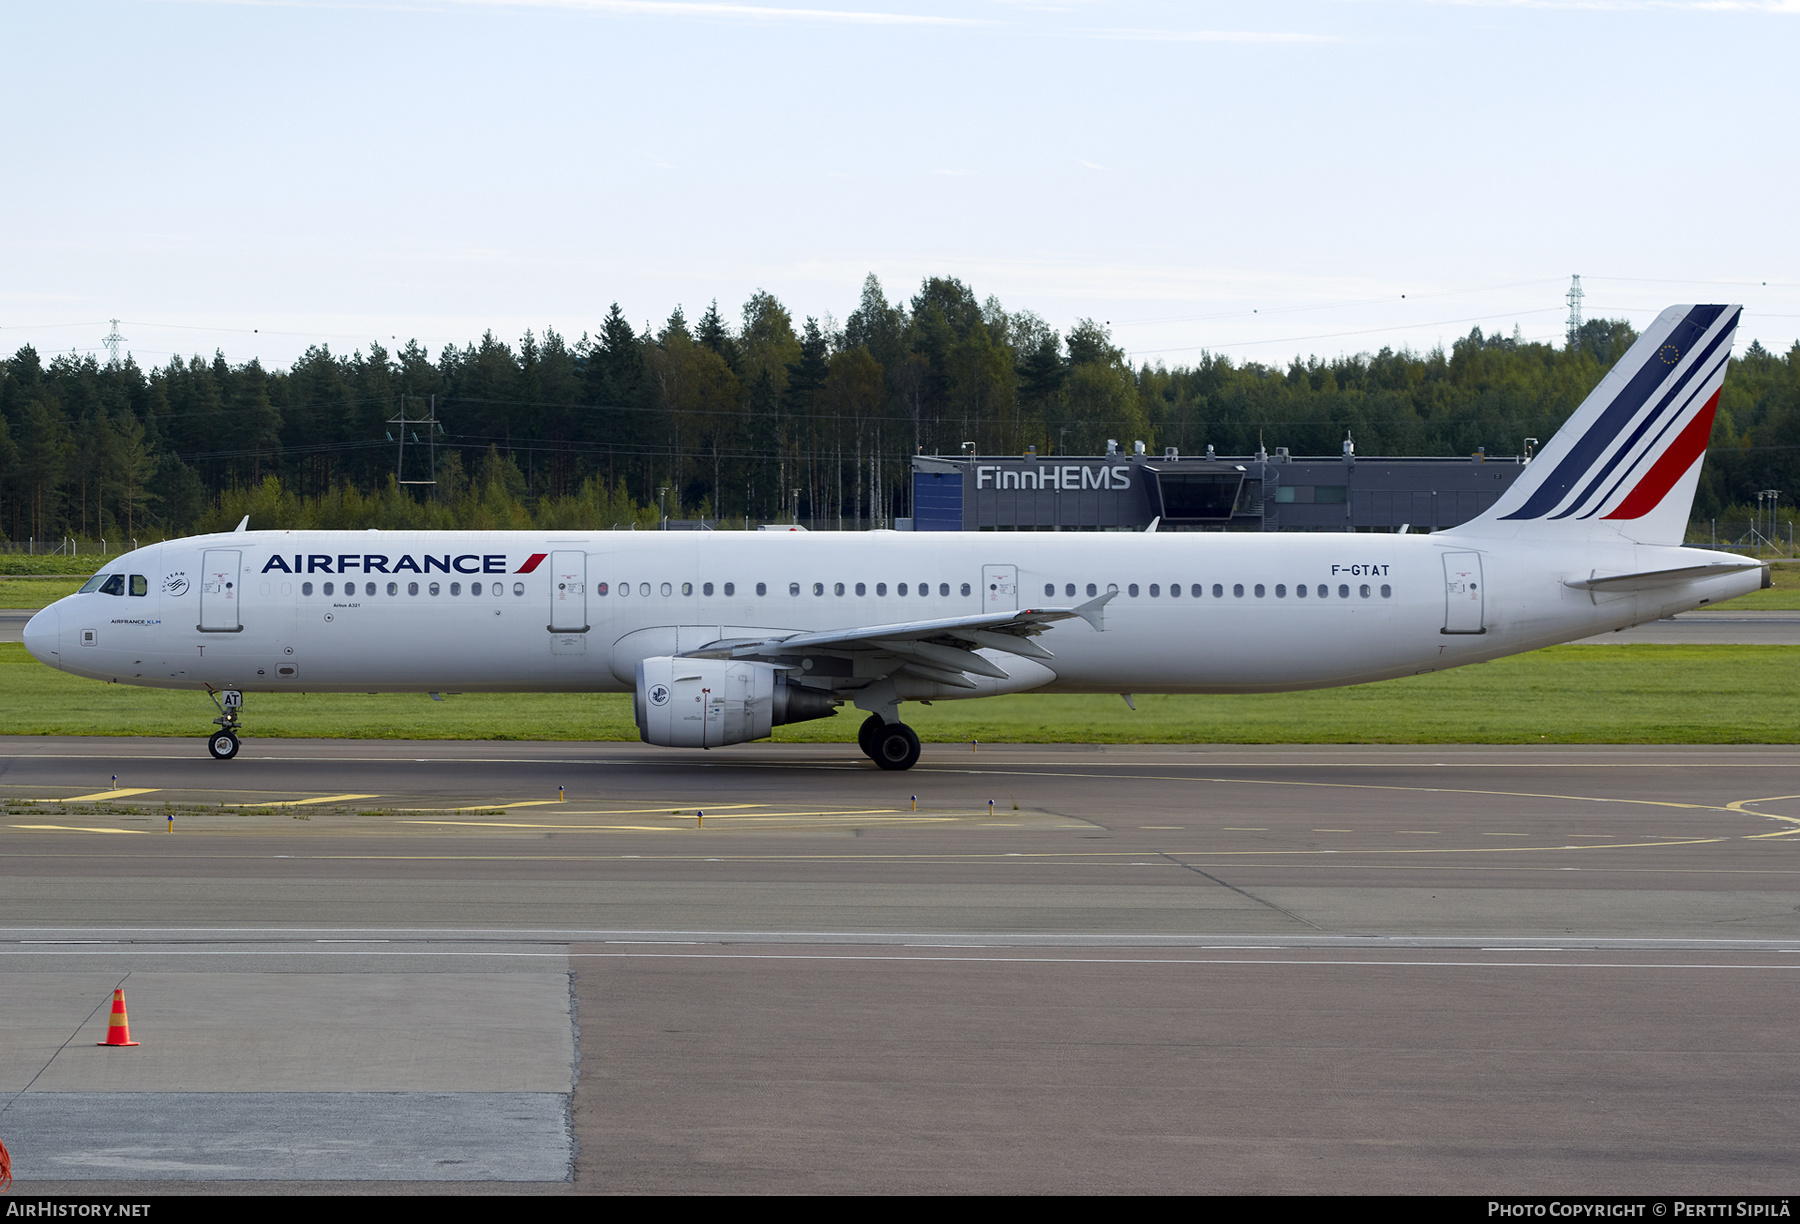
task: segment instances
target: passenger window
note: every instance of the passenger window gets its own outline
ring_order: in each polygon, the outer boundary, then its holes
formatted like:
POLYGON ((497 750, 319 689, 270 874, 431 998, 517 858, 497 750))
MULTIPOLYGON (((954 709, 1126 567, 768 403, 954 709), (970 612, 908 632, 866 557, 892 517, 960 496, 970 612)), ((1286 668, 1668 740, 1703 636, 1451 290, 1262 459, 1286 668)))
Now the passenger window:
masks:
POLYGON ((723 594, 728 597, 735 595, 735 583, 728 582, 723 585, 723 594))
POLYGON ((1076 586, 1072 582, 1065 585, 1065 597, 1074 597, 1076 594, 1076 586))
POLYGON ((962 596, 970 596, 972 592, 971 584, 964 582, 966 583, 961 584, 960 592, 962 596))
POLYGON ((1086 596, 1093 597, 1097 595, 1097 588, 1096 584, 1091 582, 1086 585, 1086 596))
POLYGON ((1160 596, 1160 588, 1158 584, 1150 584, 1148 588, 1148 593, 1152 598, 1160 596))
POLYGON ((409 596, 416 596, 419 592, 419 584, 416 582, 409 582, 407 589, 409 596))
POLYGON ((116 596, 124 596, 124 575, 116 574, 107 576, 99 589, 101 593, 116 596))
POLYGON ((323 595, 328 596, 333 596, 335 588, 334 583, 328 581, 323 583, 322 590, 323 595))
MULTIPOLYGON (((672 587, 670 583, 665 582, 660 585, 661 596, 668 597, 672 594, 672 587)), ((523 594, 522 585, 516 584, 515 588, 516 593, 523 594)))
POLYGON ((1202 584, 1192 584, 1190 593, 1193 598, 1202 598, 1204 591, 1202 584))
POLYGON ((1296 597, 1301 598, 1305 598, 1308 593, 1308 587, 1304 584, 1297 584, 1295 588, 1296 597))
MULTIPOLYGON (((1218 598, 1222 598, 1224 594, 1223 584, 1214 583, 1212 591, 1213 597, 1218 598)), ((1241 594, 1241 588, 1239 593, 1241 594)))
POLYGON ((887 595, 887 585, 884 583, 878 583, 876 586, 876 593, 878 597, 883 597, 887 595))
POLYGON ((845 584, 840 582, 835 584, 834 585, 834 594, 841 597, 845 594, 846 590, 845 584))
POLYGON ((860 597, 866 595, 867 588, 865 583, 859 582, 855 584, 855 594, 860 597))
POLYGON ((429 584, 428 589, 429 596, 435 597, 440 594, 440 585, 435 582, 429 584))
POLYGON ((714 586, 712 582, 703 583, 702 592, 704 596, 712 596, 714 592, 714 586))
MULTIPOLYGON (((525 585, 521 582, 515 582, 513 586, 513 592, 516 597, 522 597, 525 593, 525 585)), ((496 584, 496 592, 500 589, 498 584, 496 584)), ((665 584, 665 595, 667 592, 667 584, 665 584)))
MULTIPOLYGON (((693 584, 689 582, 682 583, 682 594, 685 596, 691 596, 693 593, 693 584)), ((708 584, 707 593, 710 593, 710 584, 708 584)))
POLYGON ((758 582, 755 589, 758 596, 766 596, 766 584, 762 582, 758 582))
POLYGON ((813 589, 814 596, 823 596, 824 592, 824 584, 819 582, 812 583, 813 589))
POLYGON ((148 590, 147 576, 134 574, 129 577, 129 592, 131 596, 140 597, 147 596, 148 590))
POLYGON ((1360 597, 1366 599, 1370 597, 1371 593, 1370 585, 1362 584, 1359 590, 1360 597))
POLYGON ((1139 588, 1137 583, 1130 583, 1127 589, 1129 597, 1136 598, 1139 593, 1139 588))
POLYGON ((1384 598, 1391 598, 1391 586, 1387 584, 1383 584, 1381 588, 1381 596, 1384 598))
POLYGON ((1053 597, 1055 588, 1054 583, 1046 583, 1044 589, 1044 593, 1046 597, 1053 597))
POLYGON ((1261 598, 1265 597, 1265 588, 1263 584, 1255 584, 1253 593, 1256 598, 1261 598))
MULTIPOLYGON (((651 585, 647 582, 640 582, 638 585, 638 593, 640 597, 648 597, 651 593, 651 585)), ((494 590, 498 591, 500 588, 497 583, 494 590)))
POLYGON ((930 584, 928 582, 919 584, 918 593, 920 597, 929 597, 930 593, 930 584))
POLYGON ((1340 598, 1349 598, 1349 588, 1347 584, 1340 584, 1338 592, 1340 598))
POLYGON ((800 584, 797 582, 790 582, 789 587, 789 591, 790 597, 796 597, 800 595, 800 584))
MULTIPOLYGON (((398 594, 398 584, 395 582, 389 582, 387 585, 387 595, 393 596, 398 594)), ((416 593, 416 584, 414 584, 414 593, 416 593)))
POLYGON ((950 588, 948 583, 939 583, 939 593, 940 597, 948 597, 950 593, 950 588))
POLYGON ((313 584, 310 581, 301 583, 301 592, 303 596, 311 596, 313 593, 313 584))
POLYGON ((1181 593, 1181 585, 1178 583, 1170 584, 1169 593, 1171 598, 1179 597, 1181 593))
POLYGON ((902 597, 906 596, 908 592, 908 585, 904 583, 901 583, 896 585, 896 594, 902 597))
MULTIPOLYGON (((365 595, 372 597, 377 593, 377 585, 373 582, 369 582, 365 584, 365 595)), ((390 584, 390 594, 395 593, 394 589, 394 584, 390 584)))
POLYGON ((1234 584, 1233 589, 1233 597, 1242 598, 1245 592, 1243 584, 1234 584))
POLYGON ((1118 584, 1108 584, 1107 589, 1109 593, 1116 594, 1119 590, 1118 584))
POLYGON ((1288 590, 1284 584, 1277 584, 1275 587, 1275 594, 1277 598, 1285 598, 1288 590))

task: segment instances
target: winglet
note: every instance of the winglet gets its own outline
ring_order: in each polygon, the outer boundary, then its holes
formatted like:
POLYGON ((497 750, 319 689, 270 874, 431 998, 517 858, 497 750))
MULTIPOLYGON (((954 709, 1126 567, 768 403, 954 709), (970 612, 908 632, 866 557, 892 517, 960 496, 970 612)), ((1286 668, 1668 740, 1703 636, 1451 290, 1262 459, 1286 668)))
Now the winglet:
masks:
POLYGON ((1105 605, 1117 596, 1118 593, 1115 589, 1077 606, 1072 611, 1085 620, 1097 631, 1104 631, 1103 612, 1105 605))
POLYGON ((250 516, 246 514, 234 530, 234 533, 246 533, 250 516))

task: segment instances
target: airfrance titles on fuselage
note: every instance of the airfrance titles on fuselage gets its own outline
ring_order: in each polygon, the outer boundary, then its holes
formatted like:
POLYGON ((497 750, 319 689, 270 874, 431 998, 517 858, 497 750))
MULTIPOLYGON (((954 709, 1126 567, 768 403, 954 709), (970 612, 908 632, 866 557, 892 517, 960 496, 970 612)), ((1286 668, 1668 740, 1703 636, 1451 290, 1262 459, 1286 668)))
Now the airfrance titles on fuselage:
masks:
POLYGON ((418 558, 406 553, 391 562, 387 554, 351 554, 274 554, 263 566, 261 572, 346 574, 355 570, 365 574, 429 573, 434 572, 472 574, 531 574, 549 554, 533 553, 515 571, 507 568, 507 554, 424 554, 418 558))

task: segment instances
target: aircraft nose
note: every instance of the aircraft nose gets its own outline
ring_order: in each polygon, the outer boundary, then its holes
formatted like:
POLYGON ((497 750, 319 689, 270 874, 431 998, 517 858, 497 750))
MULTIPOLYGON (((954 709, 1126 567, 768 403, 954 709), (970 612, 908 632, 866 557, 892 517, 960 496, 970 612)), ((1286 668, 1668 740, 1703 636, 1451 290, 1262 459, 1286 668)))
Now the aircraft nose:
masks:
POLYGON ((53 666, 58 662, 60 630, 60 617, 57 608, 51 607, 40 611, 29 620, 22 633, 23 643, 31 654, 40 661, 53 666))

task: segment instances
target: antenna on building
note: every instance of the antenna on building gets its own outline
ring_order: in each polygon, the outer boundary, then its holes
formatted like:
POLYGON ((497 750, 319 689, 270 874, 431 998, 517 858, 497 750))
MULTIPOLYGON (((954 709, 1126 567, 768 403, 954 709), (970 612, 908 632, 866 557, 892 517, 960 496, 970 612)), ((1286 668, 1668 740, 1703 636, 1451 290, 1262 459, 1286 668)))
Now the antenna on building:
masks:
POLYGON ((1580 274, 1572 275, 1572 284, 1566 298, 1570 311, 1567 326, 1567 341, 1571 348, 1577 345, 1583 321, 1582 314, 1582 303, 1584 296, 1580 280, 1580 274))
POLYGON ((101 341, 109 353, 108 366, 121 364, 121 347, 127 339, 119 333, 119 319, 110 319, 111 331, 101 341))

